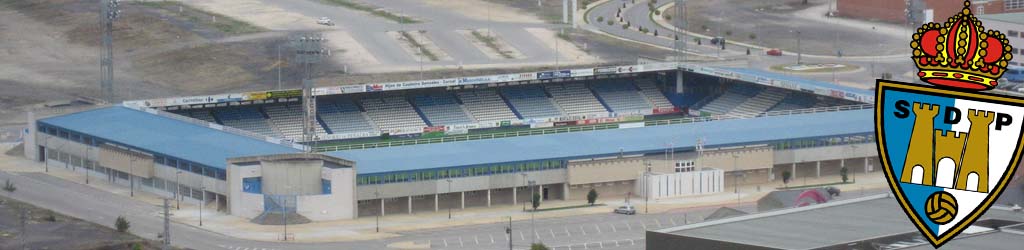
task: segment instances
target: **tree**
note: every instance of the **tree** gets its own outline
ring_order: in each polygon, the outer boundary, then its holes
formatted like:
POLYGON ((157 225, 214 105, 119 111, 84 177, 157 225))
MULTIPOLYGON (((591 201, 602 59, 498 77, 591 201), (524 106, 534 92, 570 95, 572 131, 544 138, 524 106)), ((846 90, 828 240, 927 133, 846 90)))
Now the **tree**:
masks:
POLYGON ((751 40, 755 40, 757 39, 757 35, 756 34, 750 33, 748 36, 749 39, 751 40))
POLYGON ((130 223, 122 216, 118 216, 115 222, 115 227, 117 231, 123 233, 127 232, 130 227, 130 223))
POLYGON ((787 170, 782 173, 783 182, 788 188, 788 183, 791 179, 792 177, 792 173, 788 170, 787 170))
POLYGON ((840 175, 843 183, 846 183, 848 180, 848 168, 844 166, 840 169, 840 175))
POLYGON ((532 208, 535 210, 539 207, 541 199, 541 195, 538 193, 534 193, 532 198, 532 208))
POLYGON ((530 250, 549 250, 549 248, 545 245, 542 243, 534 243, 532 244, 531 245, 530 250))
POLYGON ((587 200, 589 205, 593 206, 595 204, 597 197, 598 199, 598 194, 596 190, 591 188, 587 195, 587 200))
POLYGON ((599 16, 597 19, 597 22, 602 22, 604 21, 604 17, 603 16, 599 16))
POLYGON ((658 36, 658 31, 656 28, 653 33, 654 36, 658 36))
POLYGON ((132 250, 143 250, 143 248, 141 244, 139 243, 134 243, 132 246, 132 250))
POLYGON ((17 189, 13 183, 8 179, 7 181, 6 179, 3 189, 4 190, 8 192, 13 192, 17 189))

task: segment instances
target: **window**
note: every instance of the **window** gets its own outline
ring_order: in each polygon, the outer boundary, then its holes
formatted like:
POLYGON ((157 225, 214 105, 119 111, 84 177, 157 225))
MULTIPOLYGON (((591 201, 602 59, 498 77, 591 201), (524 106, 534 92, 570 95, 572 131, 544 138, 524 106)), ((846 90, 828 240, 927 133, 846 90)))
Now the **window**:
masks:
POLYGON ((685 161, 679 161, 675 163, 675 169, 674 167, 675 172, 679 173, 680 172, 689 172, 694 171, 695 166, 695 162, 691 160, 687 160, 685 161))
POLYGON ((1019 32, 1014 30, 1008 30, 1007 33, 1008 33, 1007 36, 1013 37, 1017 37, 1019 34, 1019 32))
POLYGON ((1024 0, 1004 0, 1004 6, 1006 10, 1013 10, 1020 9, 1024 8, 1024 0))

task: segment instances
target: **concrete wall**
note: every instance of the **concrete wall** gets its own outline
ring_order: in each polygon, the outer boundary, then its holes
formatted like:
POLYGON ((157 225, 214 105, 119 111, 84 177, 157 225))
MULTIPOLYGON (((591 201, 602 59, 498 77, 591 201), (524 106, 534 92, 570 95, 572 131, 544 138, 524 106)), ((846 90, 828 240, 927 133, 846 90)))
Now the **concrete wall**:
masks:
MULTIPOLYGON (((722 192, 724 187, 724 171, 719 169, 710 169, 708 170, 663 174, 657 174, 648 176, 647 187, 646 191, 650 192, 650 198, 657 199, 684 196, 710 194, 722 192)), ((642 196, 644 191, 641 186, 637 188, 642 196)), ((641 181, 638 185, 643 185, 645 183, 641 181)))
POLYGON ((721 169, 727 172, 744 170, 761 169, 770 169, 775 161, 773 148, 766 146, 753 146, 751 147, 727 148, 705 151, 698 162, 698 168, 706 167, 711 168, 721 169))
POLYGON ((264 199, 262 194, 255 194, 243 192, 243 188, 242 181, 244 178, 257 177, 262 175, 260 166, 256 165, 244 166, 240 166, 232 164, 228 164, 227 169, 226 187, 227 191, 229 213, 244 218, 254 218, 263 212, 264 204, 264 199))
POLYGON ((597 183, 577 185, 571 185, 569 188, 569 198, 573 200, 586 200, 586 196, 590 189, 594 189, 599 195, 598 200, 599 204, 603 200, 617 200, 625 197, 628 195, 636 195, 640 192, 636 192, 636 180, 627 180, 629 181, 624 181, 601 183, 597 183))
POLYGON ((614 158, 570 161, 568 164, 567 172, 568 178, 567 182, 571 185, 625 181, 635 179, 637 173, 644 171, 644 157, 629 157, 627 158, 614 158))
POLYGON ((830 160, 841 158, 878 157, 877 145, 873 143, 867 143, 808 148, 781 150, 774 151, 774 164, 784 164, 830 160))
POLYGON ((262 169, 263 193, 274 195, 314 195, 322 193, 322 186, 321 181, 322 177, 321 168, 325 162, 319 160, 290 160, 286 161, 261 161, 262 169))

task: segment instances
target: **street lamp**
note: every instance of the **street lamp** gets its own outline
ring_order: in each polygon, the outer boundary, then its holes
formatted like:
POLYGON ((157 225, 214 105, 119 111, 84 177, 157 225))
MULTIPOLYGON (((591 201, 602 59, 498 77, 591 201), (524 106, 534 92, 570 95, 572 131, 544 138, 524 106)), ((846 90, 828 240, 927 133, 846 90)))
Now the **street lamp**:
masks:
POLYGON ((738 180, 739 174, 737 166, 738 154, 737 156, 734 152, 732 156, 734 160, 734 168, 733 172, 734 178, 734 192, 737 196, 737 205, 739 205, 741 198, 740 194, 738 192, 738 180))
POLYGON ((797 47, 797 51, 798 55, 797 60, 797 65, 801 64, 802 55, 801 42, 801 31, 797 30, 791 30, 791 32, 795 32, 796 33, 797 47))
MULTIPOLYGON (((89 153, 90 145, 85 145, 85 155, 82 157, 84 157, 83 164, 82 164, 85 169, 86 177, 86 181, 85 179, 86 184, 89 184, 90 180, 89 177, 90 167, 86 167, 85 164, 85 162, 89 161, 89 153)), ((91 166, 92 164, 93 168, 95 164, 90 163, 91 166)))
POLYGON ((199 205, 199 226, 202 226, 203 224, 202 215, 202 211, 206 201, 205 198, 205 185, 204 187, 202 181, 200 178, 201 190, 201 201, 199 205))
POLYGON ((527 183, 529 184, 530 190, 530 196, 531 208, 532 206, 533 210, 531 213, 531 243, 536 243, 535 219, 536 207, 531 204, 534 202, 535 196, 534 186, 536 185, 536 182, 532 180, 527 183))
POLYGON ((180 203, 181 197, 179 197, 180 183, 180 174, 182 173, 180 169, 176 171, 175 181, 176 185, 176 187, 174 195, 176 202, 176 209, 180 211, 180 203))
POLYGON ((376 232, 380 233, 380 219, 381 215, 383 212, 383 201, 380 197, 379 187, 377 187, 377 191, 374 192, 375 196, 376 199, 380 200, 381 204, 381 207, 382 211, 378 212, 376 218, 376 232))
MULTIPOLYGON (((522 175, 523 184, 524 182, 523 186, 526 186, 527 184, 527 179, 526 181, 527 175, 526 173, 520 173, 521 177, 522 175)), ((526 208, 526 202, 524 202, 523 205, 523 209, 522 211, 526 212, 525 206, 526 208)), ((531 199, 532 199, 532 197, 528 198, 531 199)), ((515 196, 514 199, 516 198, 515 196)))
POLYGON ((649 190, 650 192, 649 183, 649 177, 651 173, 651 167, 648 165, 645 172, 644 173, 644 177, 643 184, 645 203, 645 214, 649 214, 649 195, 650 197, 649 190))
MULTIPOLYGON (((447 179, 448 187, 447 193, 451 193, 451 187, 452 181, 451 179, 447 179)), ((452 209, 450 205, 448 208, 448 219, 450 220, 452 217, 452 209)))
POLYGON ((134 155, 129 155, 130 159, 130 173, 128 177, 130 182, 130 196, 134 198, 134 173, 133 171, 135 159, 134 155))
MULTIPOLYGON (((851 144, 851 153, 855 155, 856 155, 856 150, 858 146, 859 145, 853 144, 851 144)), ((852 171, 853 175, 853 182, 856 183, 856 171, 852 171)), ((867 161, 867 158, 864 158, 865 162, 867 161)), ((849 167, 848 170, 850 169, 849 167)))

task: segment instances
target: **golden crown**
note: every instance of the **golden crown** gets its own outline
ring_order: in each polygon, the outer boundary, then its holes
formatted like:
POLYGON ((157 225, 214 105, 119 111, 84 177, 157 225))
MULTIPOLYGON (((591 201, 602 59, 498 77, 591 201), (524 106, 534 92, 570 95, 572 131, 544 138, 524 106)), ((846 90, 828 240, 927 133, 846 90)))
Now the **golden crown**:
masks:
POLYGON ((963 10, 950 18, 944 24, 930 23, 922 25, 913 36, 911 46, 914 50, 912 56, 919 70, 918 76, 924 81, 935 85, 972 90, 988 90, 993 88, 997 85, 997 81, 1005 71, 1008 63, 1012 58, 1011 47, 1004 34, 994 30, 985 30, 981 22, 970 12, 970 1, 965 1, 963 10))

